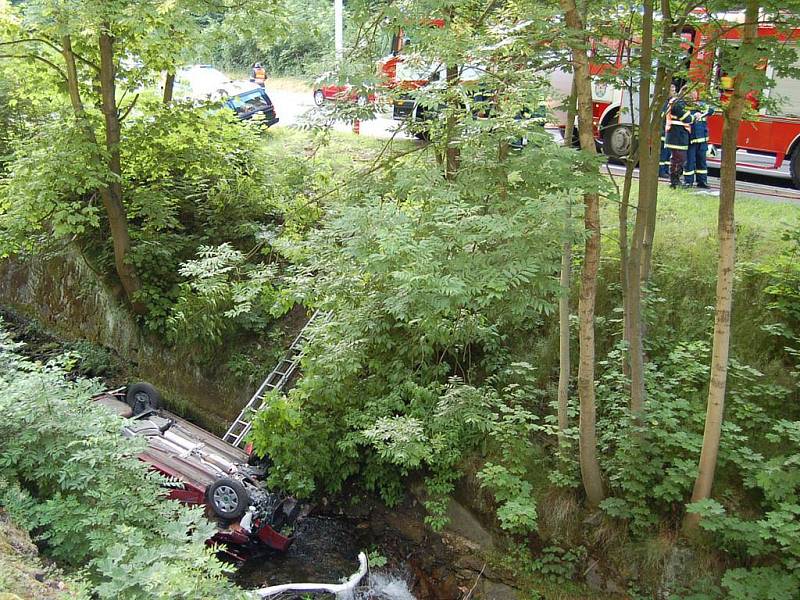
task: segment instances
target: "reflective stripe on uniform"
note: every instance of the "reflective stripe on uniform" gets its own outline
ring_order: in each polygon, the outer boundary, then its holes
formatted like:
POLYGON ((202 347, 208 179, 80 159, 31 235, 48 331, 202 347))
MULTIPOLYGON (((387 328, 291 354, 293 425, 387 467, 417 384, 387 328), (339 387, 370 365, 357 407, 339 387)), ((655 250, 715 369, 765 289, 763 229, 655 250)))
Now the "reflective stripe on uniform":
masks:
MULTIPOLYGON (((683 175, 687 176, 691 176, 695 174, 695 171, 688 171, 684 170, 683 173, 683 175)), ((699 174, 699 171, 698 172, 699 174)))
POLYGON ((669 143, 665 145, 665 148, 679 150, 686 150, 688 149, 688 145, 683 145, 669 144, 669 143))
POLYGON ((699 175, 705 175, 709 172, 707 170, 703 170, 697 169, 695 172, 699 175))
POLYGON ((709 138, 707 137, 704 137, 700 138, 696 138, 691 140, 691 143, 700 143, 707 142, 709 138))

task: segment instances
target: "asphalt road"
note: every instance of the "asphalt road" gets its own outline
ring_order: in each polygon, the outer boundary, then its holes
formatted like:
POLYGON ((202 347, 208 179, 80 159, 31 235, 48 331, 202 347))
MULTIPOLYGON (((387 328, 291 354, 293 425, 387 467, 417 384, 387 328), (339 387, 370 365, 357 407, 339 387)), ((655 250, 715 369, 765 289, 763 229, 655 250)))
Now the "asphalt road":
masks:
MULTIPOLYGON (((280 120, 277 126, 291 126, 298 125, 306 113, 320 110, 314 104, 311 91, 301 92, 273 88, 268 85, 267 89, 280 120)), ((399 124, 391 118, 391 112, 379 112, 374 120, 360 121, 360 135, 381 139, 390 139, 395 133, 399 124)), ((336 123, 333 128, 338 131, 352 131, 352 126, 344 123, 336 123)), ((410 135, 402 134, 396 134, 398 138, 409 139, 410 135)))
MULTIPOLYGON (((769 201, 800 205, 800 191, 793 188, 790 181, 760 175, 740 174, 737 178, 737 192, 769 201)), ((270 87, 268 82, 267 88, 280 120, 278 126, 284 127, 298 125, 306 113, 313 112, 318 110, 314 104, 311 91, 303 92, 270 87)), ((360 135, 381 139, 387 139, 395 135, 399 138, 409 139, 408 134, 397 134, 398 123, 392 119, 390 112, 381 112, 372 120, 360 122, 360 135)), ((710 169, 709 184, 712 189, 707 191, 699 190, 695 193, 705 195, 718 195, 719 187, 718 171, 710 169)), ((338 122, 333 128, 338 131, 352 131, 352 125, 338 122)), ((609 168, 615 175, 624 173, 624 166, 609 164, 609 168)), ((558 129, 548 129, 555 139, 561 143, 561 136, 558 129)), ((633 175, 638 178, 638 168, 633 175)))

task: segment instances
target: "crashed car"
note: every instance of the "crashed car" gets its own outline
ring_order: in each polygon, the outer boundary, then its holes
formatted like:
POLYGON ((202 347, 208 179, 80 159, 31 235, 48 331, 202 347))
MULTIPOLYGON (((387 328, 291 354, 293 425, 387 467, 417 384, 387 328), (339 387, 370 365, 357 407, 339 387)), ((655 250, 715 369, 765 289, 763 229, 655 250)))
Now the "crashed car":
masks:
POLYGON ((124 418, 122 433, 127 437, 140 437, 146 440, 147 448, 138 456, 156 471, 176 482, 170 485, 168 497, 189 505, 204 505, 207 518, 217 523, 218 530, 211 541, 222 544, 226 552, 238 559, 243 559, 260 549, 269 548, 285 552, 295 539, 288 532, 299 520, 303 511, 301 505, 291 497, 269 491, 265 485, 266 467, 248 464, 250 458, 247 453, 178 416, 161 409, 161 394, 149 383, 137 383, 98 395, 94 400, 124 418))

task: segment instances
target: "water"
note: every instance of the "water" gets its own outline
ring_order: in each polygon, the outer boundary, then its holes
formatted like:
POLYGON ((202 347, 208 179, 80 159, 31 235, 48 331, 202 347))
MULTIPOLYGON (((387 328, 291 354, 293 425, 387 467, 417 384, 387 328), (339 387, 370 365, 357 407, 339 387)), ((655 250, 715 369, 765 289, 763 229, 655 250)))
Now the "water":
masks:
POLYGON ((390 572, 386 573, 378 571, 372 572, 368 575, 367 585, 362 589, 357 590, 354 594, 342 596, 342 600, 416 600, 414 596, 409 589, 409 586, 405 576, 390 572))
MULTIPOLYGON (((401 559, 394 558, 395 552, 390 548, 376 547, 374 538, 369 530, 350 519, 314 516, 305 518, 297 527, 295 542, 285 554, 271 553, 250 560, 240 567, 234 578, 239 585, 247 589, 255 589, 273 585, 304 582, 337 583, 344 581, 359 569, 358 552, 374 550, 380 553, 386 553, 390 565, 387 569, 373 570, 362 580, 363 585, 353 593, 339 596, 339 600, 417 600, 411 592, 410 577, 405 574, 401 559)), ((305 598, 306 594, 275 596, 281 600, 291 600, 305 598)), ((329 594, 317 594, 314 598, 334 598, 329 594)))

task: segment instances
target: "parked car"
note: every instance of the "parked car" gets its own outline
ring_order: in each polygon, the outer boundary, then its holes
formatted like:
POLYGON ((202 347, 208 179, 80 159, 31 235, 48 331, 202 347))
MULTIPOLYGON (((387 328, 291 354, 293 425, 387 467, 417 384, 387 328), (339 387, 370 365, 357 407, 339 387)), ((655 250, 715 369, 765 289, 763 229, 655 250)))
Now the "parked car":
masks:
POLYGON ((156 471, 178 482, 176 486, 170 486, 168 497, 189 505, 204 506, 209 519, 216 522, 218 529, 212 541, 223 544, 227 553, 240 560, 260 549, 268 548, 286 552, 295 538, 280 531, 293 527, 303 514, 303 507, 291 497, 268 490, 265 485, 266 469, 262 466, 250 465, 247 453, 183 419, 162 409, 160 393, 148 383, 137 383, 129 386, 106 392, 93 399, 125 419, 121 429, 124 436, 145 438, 148 447, 138 456, 156 471))
POLYGON ((369 92, 365 93, 364 90, 359 91, 349 84, 342 85, 331 81, 335 74, 329 73, 325 73, 315 80, 313 91, 313 95, 314 103, 318 106, 322 106, 326 102, 339 102, 343 101, 355 103, 361 106, 365 106, 369 103, 375 103, 377 98, 375 92, 369 92))

